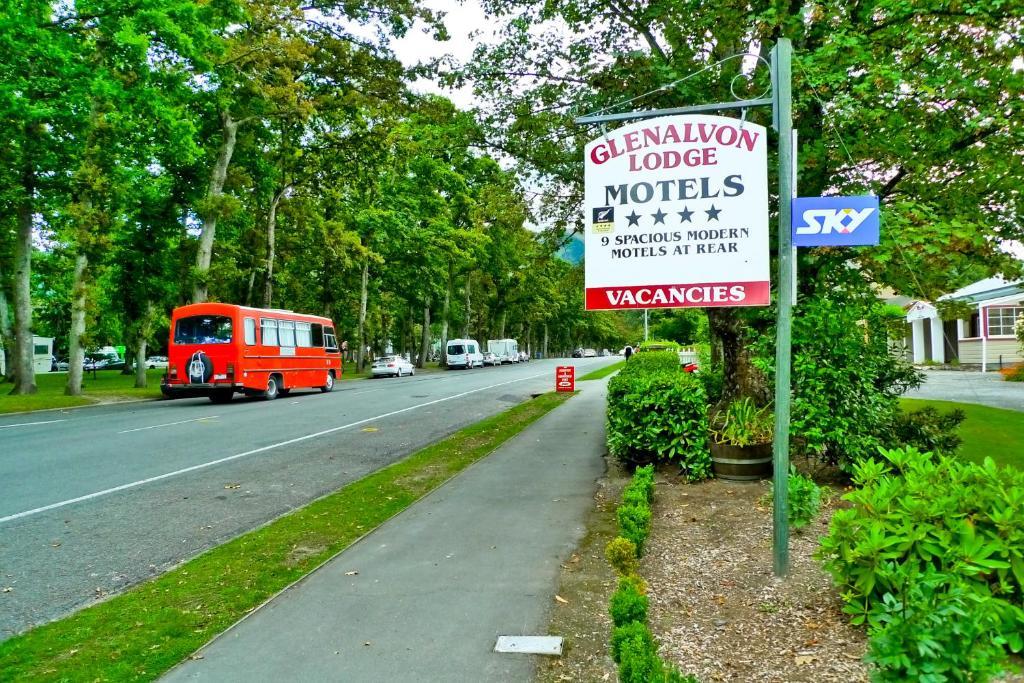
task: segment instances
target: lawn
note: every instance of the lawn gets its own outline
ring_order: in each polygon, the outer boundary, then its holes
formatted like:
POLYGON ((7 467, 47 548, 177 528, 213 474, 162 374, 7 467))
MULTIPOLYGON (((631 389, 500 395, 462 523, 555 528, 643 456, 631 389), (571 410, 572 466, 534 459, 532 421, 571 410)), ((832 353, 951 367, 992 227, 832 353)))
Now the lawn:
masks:
POLYGON ((974 404, 918 399, 901 399, 901 404, 905 410, 916 410, 930 405, 943 412, 958 408, 964 411, 966 417, 958 432, 963 441, 959 454, 968 460, 981 463, 985 457, 991 457, 998 465, 1011 465, 1024 470, 1024 413, 1017 411, 996 408, 974 404))
POLYGON ((169 572, 113 598, 0 643, 0 681, 107 681, 154 680, 257 606, 475 462, 573 395, 548 393, 482 421, 281 518, 203 554, 169 572))
POLYGON ((591 372, 577 379, 577 381, 584 381, 601 379, 618 371, 624 366, 626 361, 622 360, 591 372))
POLYGON ((160 397, 159 383, 164 369, 147 370, 148 388, 138 389, 134 387, 134 375, 122 375, 119 370, 101 370, 96 372, 94 377, 92 372, 86 372, 83 381, 83 397, 65 396, 63 392, 67 379, 67 372, 37 374, 36 379, 38 390, 37 394, 26 396, 13 396, 9 394, 12 385, 8 383, 0 384, 0 414, 54 408, 64 408, 85 405, 102 401, 128 400, 160 397))

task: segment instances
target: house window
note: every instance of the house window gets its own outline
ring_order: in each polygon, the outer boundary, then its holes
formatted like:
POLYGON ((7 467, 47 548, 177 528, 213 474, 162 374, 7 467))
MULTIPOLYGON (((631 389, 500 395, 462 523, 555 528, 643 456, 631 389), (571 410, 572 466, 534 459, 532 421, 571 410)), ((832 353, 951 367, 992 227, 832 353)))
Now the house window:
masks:
POLYGON ((1014 323, 1019 316, 1024 315, 1024 306, 1013 306, 1011 307, 994 307, 987 309, 987 324, 989 337, 1004 336, 1014 337, 1014 323))

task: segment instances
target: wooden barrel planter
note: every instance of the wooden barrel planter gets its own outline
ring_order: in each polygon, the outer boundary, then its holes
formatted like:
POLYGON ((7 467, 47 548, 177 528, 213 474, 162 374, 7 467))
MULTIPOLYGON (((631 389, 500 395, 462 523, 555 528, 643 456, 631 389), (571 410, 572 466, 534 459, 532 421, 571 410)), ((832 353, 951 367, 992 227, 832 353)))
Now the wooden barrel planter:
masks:
POLYGON ((729 480, 740 481, 755 481, 771 477, 773 472, 773 448, 771 443, 759 444, 746 446, 712 443, 710 448, 711 452, 713 471, 716 477, 729 480))

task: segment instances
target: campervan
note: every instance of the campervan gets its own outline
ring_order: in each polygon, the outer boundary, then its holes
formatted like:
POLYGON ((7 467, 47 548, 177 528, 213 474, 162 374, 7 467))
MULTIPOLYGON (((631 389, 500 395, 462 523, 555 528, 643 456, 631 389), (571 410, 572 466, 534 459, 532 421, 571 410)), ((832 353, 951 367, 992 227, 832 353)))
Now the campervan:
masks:
POLYGON ((496 355, 501 363, 518 363, 519 359, 518 342, 513 339, 499 339, 497 340, 488 340, 488 350, 496 355))
POLYGON ((452 339, 447 342, 446 351, 446 363, 448 368, 463 368, 470 369, 476 367, 483 367, 483 356, 480 346, 476 340, 468 339, 452 339))

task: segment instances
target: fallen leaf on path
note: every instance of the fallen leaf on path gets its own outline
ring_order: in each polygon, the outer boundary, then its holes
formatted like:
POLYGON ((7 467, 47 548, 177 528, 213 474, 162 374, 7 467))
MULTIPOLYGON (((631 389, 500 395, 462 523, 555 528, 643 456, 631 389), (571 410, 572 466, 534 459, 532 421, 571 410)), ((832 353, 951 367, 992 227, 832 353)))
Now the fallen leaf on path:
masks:
POLYGON ((358 575, 359 572, 354 570, 353 571, 345 572, 345 575, 348 576, 358 575))
POLYGON ((370 433, 379 431, 378 428, 374 427, 366 427, 361 430, 361 431, 370 433))
POLYGON ((191 656, 190 657, 191 660, 200 660, 204 659, 204 655, 200 654, 196 654, 191 656))
POLYGON ((226 489, 236 489, 240 488, 240 484, 238 483, 231 483, 233 484, 228 484, 223 487, 226 489))
POLYGON ((51 547, 52 547, 56 548, 61 546, 62 544, 59 542, 53 542, 55 543, 51 543, 51 547))
POLYGON ((9 587, 4 587, 2 590, 3 593, 8 593, 13 591, 13 587, 11 587, 7 586, 9 587))
POLYGON ((817 657, 812 655, 799 655, 795 657, 795 663, 798 665, 807 665, 812 663, 816 661, 817 657))
POLYGON ((556 594, 555 599, 556 601, 563 604, 568 604, 569 601, 562 597, 556 594))

